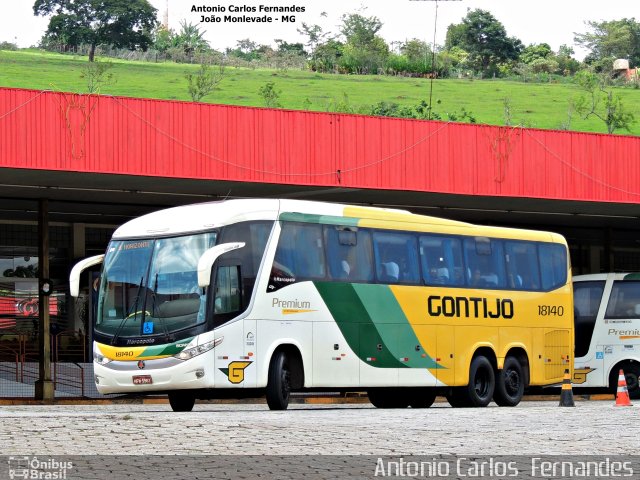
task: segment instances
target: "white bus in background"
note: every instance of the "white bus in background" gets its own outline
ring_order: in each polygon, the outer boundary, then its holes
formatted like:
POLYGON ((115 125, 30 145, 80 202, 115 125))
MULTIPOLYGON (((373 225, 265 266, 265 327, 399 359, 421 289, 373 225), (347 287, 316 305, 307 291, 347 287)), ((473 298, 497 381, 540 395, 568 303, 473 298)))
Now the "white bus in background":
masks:
POLYGON ((573 381, 574 386, 596 388, 606 387, 615 392, 617 387, 619 370, 623 368, 631 398, 640 398, 640 388, 638 382, 640 371, 640 273, 607 273, 574 276, 575 352, 575 365, 573 381))

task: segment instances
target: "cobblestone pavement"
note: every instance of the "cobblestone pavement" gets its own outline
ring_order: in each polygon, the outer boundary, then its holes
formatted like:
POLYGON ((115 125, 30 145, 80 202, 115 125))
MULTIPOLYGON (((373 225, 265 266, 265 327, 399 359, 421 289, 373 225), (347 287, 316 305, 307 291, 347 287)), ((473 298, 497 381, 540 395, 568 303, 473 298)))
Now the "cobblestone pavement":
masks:
POLYGON ((272 412, 264 404, 199 404, 190 413, 173 413, 168 405, 102 405, 0 406, 0 455, 72 455, 85 454, 130 455, 222 454, 227 455, 367 455, 447 455, 502 455, 637 454, 639 444, 637 432, 638 407, 614 407, 610 401, 577 402, 576 408, 559 408, 556 401, 542 402, 523 402, 517 408, 452 409, 445 403, 437 403, 430 409, 380 410, 367 405, 292 405, 288 411, 272 412))

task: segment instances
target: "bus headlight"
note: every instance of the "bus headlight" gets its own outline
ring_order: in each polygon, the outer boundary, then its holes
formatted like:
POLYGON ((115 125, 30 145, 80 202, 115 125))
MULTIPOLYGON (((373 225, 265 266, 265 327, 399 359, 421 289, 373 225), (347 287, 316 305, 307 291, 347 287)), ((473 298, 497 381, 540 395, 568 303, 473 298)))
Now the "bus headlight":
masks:
POLYGON ((100 353, 94 351, 93 353, 93 357, 95 362, 101 365, 105 365, 111 362, 112 360, 104 356, 100 353))
POLYGON ((189 349, 186 349, 175 355, 173 357, 183 360, 187 360, 194 357, 202 354, 209 351, 221 343, 224 337, 220 337, 211 341, 197 346, 189 349))

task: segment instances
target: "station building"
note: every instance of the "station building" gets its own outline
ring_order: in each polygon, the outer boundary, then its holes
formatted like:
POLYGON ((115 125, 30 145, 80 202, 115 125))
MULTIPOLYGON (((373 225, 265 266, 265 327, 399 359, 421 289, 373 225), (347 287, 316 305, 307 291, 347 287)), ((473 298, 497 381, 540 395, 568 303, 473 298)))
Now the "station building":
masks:
MULTIPOLYGON (((68 294, 68 272, 77 259, 104 252, 111 233, 123 222, 150 211, 183 204, 243 197, 293 198, 403 208, 418 213, 483 224, 550 230, 564 235, 569 242, 574 274, 640 270, 640 137, 636 137, 326 113, 255 108, 6 88, 0 88, 0 377, 24 386, 37 377, 39 313, 38 276, 43 277, 40 256, 49 258, 46 275, 55 290, 49 301, 52 342, 50 346, 54 369, 70 364, 89 365, 91 294, 89 277, 80 302, 72 301, 68 294)), ((54 377, 64 379, 56 389, 74 394, 89 387, 86 372, 72 374, 54 371, 54 377), (70 377, 80 375, 82 386, 70 377)), ((12 396, 31 391, 16 387, 12 396)))

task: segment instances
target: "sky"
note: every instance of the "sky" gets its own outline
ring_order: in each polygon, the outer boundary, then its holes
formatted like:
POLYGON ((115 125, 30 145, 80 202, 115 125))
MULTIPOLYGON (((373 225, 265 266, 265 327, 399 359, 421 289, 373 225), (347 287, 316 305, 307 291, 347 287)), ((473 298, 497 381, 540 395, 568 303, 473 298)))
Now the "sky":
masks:
MULTIPOLYGON (((416 38, 432 43, 435 29, 437 44, 443 44, 448 25, 460 22, 470 8, 489 10, 505 27, 508 35, 518 37, 525 45, 546 42, 556 51, 564 43, 575 48, 577 59, 582 59, 586 53, 573 45, 574 32, 587 32, 585 22, 640 17, 637 0, 609 0, 605 2, 590 0, 538 0, 531 2, 512 0, 441 0, 437 2, 437 22, 435 22, 436 4, 433 0, 321 0, 159 0, 149 0, 158 10, 158 18, 162 20, 168 3, 169 27, 178 30, 181 19, 200 26, 212 47, 219 50, 236 46, 236 40, 250 38, 260 44, 271 44, 277 38, 290 42, 306 42, 297 31, 302 22, 321 25, 324 31, 338 32, 342 14, 358 12, 366 16, 377 16, 383 23, 380 34, 388 43, 416 38), (193 6, 224 7, 228 11, 217 16, 229 15, 229 6, 256 6, 261 4, 272 6, 296 6, 305 8, 304 13, 297 13, 295 23, 258 24, 254 23, 201 23, 201 13, 191 12, 193 6)), ((33 0, 0 0, 0 41, 16 42, 21 48, 36 45, 46 29, 49 19, 33 16, 33 0)))

